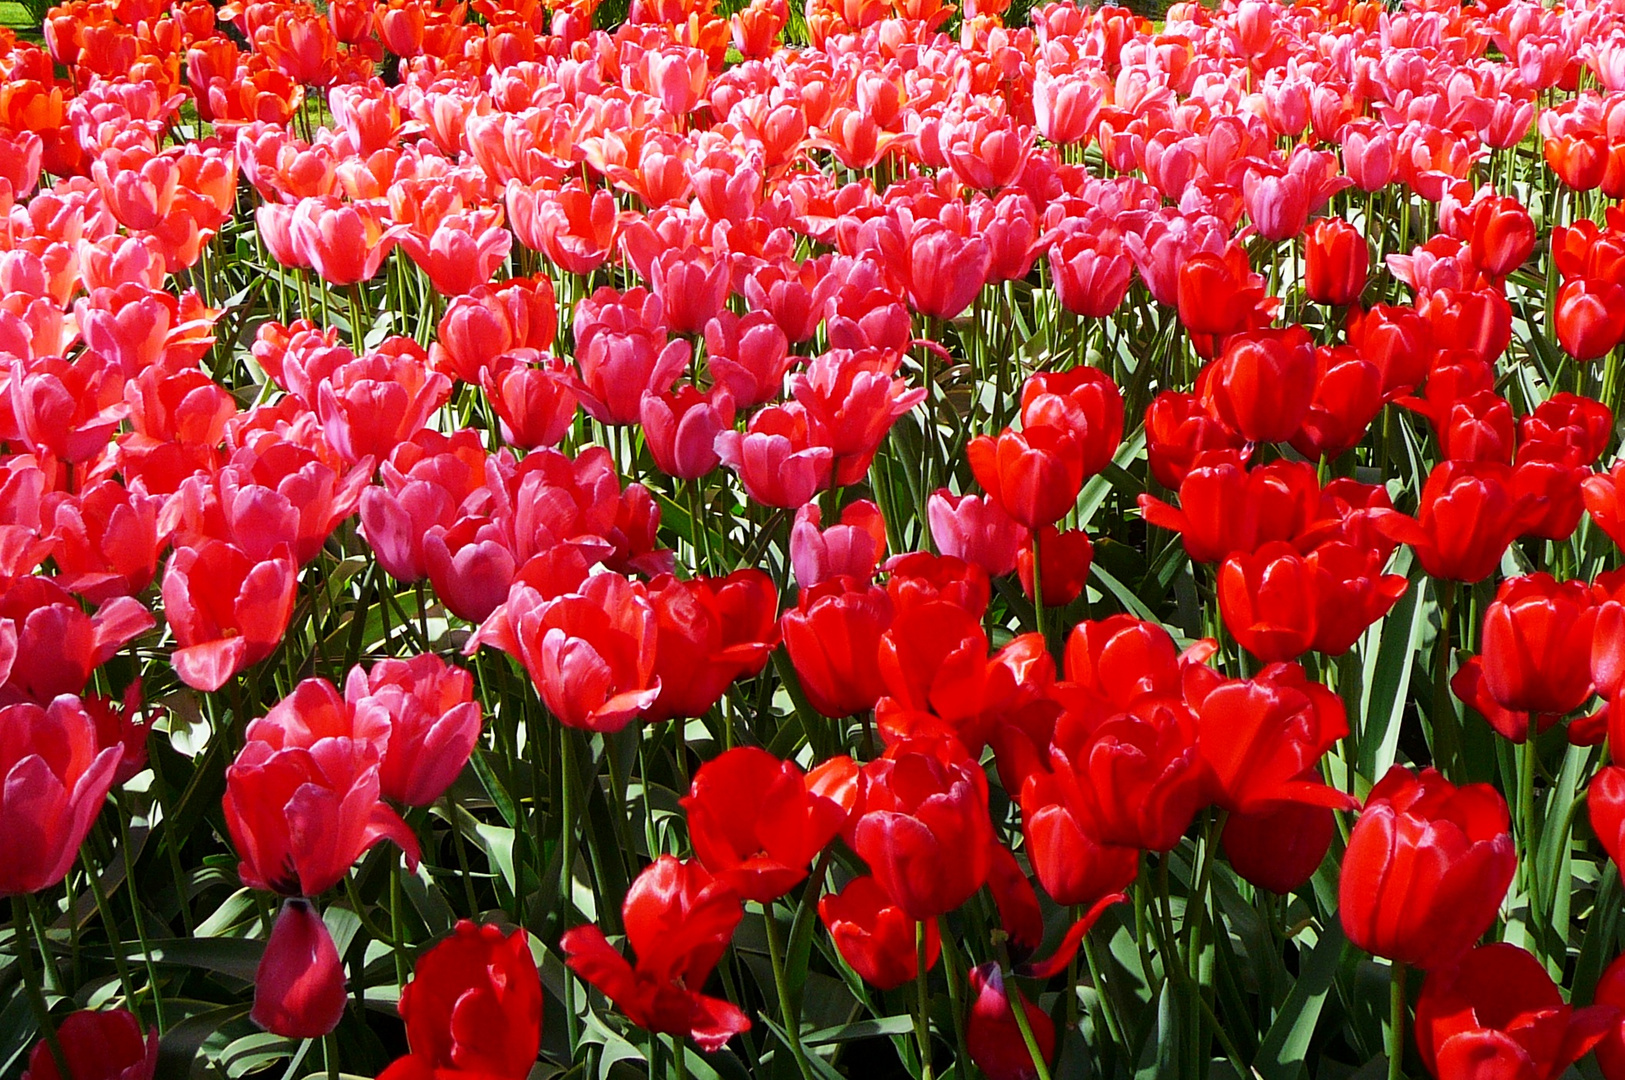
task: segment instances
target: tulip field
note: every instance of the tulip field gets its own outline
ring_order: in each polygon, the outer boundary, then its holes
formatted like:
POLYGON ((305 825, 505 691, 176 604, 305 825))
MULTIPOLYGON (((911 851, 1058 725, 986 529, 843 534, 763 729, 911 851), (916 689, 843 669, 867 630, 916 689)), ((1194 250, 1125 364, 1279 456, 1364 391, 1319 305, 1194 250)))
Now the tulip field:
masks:
POLYGON ((1050 0, 530 0, 22 0, 0 28, 0 1080, 611 1080, 641 1076, 703 1080, 1625 1080, 1625 762, 1625 452, 1625 0, 1184 0, 1159 13, 1050 0))

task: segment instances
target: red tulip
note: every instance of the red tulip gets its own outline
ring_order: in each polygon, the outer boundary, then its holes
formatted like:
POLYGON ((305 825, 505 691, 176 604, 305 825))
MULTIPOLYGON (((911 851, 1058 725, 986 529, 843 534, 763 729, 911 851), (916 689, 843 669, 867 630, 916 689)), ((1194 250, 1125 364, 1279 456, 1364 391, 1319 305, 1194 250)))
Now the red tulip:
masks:
POLYGON ((1555 331, 1563 350, 1576 360, 1583 362, 1598 359, 1610 353, 1625 336, 1625 286, 1612 281, 1577 278, 1565 282, 1559 289, 1555 306, 1555 331))
POLYGON ((410 806, 428 806, 441 796, 467 764, 482 731, 482 710, 473 698, 473 679, 466 670, 448 664, 438 656, 426 654, 404 659, 383 659, 364 670, 359 664, 350 671, 345 684, 345 706, 353 712, 378 711, 388 718, 388 742, 380 766, 380 790, 384 796, 410 806))
POLYGON ((826 717, 836 718, 866 712, 886 692, 876 653, 882 635, 893 621, 894 605, 886 590, 851 579, 835 578, 819 586, 800 592, 796 608, 785 612, 781 621, 785 647, 802 688, 814 710, 826 717))
POLYGON ((1355 226, 1340 218, 1323 218, 1315 221, 1305 235, 1305 294, 1316 303, 1340 306, 1348 306, 1358 301, 1367 282, 1371 255, 1369 243, 1355 226))
MULTIPOLYGON (((842 958, 867 982, 882 990, 891 990, 914 979, 918 972, 917 923, 892 902, 873 876, 855 878, 837 893, 827 893, 819 900, 819 914, 842 958)), ((934 967, 940 955, 940 936, 935 919, 924 923, 927 971, 934 967)))
POLYGON ((1484 616, 1482 640, 1483 676, 1486 690, 1504 708, 1515 711, 1566 714, 1578 708, 1592 693, 1590 656, 1597 611, 1589 586, 1581 581, 1558 582, 1546 573, 1537 573, 1503 581, 1484 616))
POLYGON ((1619 1011, 1606 1003, 1576 1010, 1567 1005, 1541 963, 1526 950, 1506 942, 1474 947, 1456 963, 1429 972, 1416 1006, 1416 1042, 1427 1070, 1441 1078, 1491 1075, 1541 1080, 1554 1080, 1617 1026, 1619 1011))
POLYGON ((156 624, 152 614, 138 601, 129 597, 113 597, 102 604, 93 616, 87 616, 77 600, 51 578, 30 574, 11 584, 0 597, 0 619, 10 620, 16 627, 16 653, 8 676, 0 686, 0 701, 28 700, 42 705, 63 694, 79 694, 95 669, 114 656, 124 645, 156 624))
POLYGON ((1232 814, 1227 820, 1222 836, 1223 849, 1236 873, 1253 885, 1281 895, 1298 890, 1308 883, 1325 858, 1337 828, 1332 808, 1302 803, 1281 803, 1246 813, 1232 814))
POLYGON ((346 1003, 344 974, 334 942, 323 920, 306 899, 289 897, 274 924, 256 972, 254 1004, 250 1016, 262 1029, 289 1038, 319 1038, 331 1032, 342 1017, 346 1003))
POLYGON ((713 1053, 734 1036, 750 1028, 749 1018, 730 1002, 700 992, 726 947, 744 912, 736 894, 697 863, 662 855, 632 883, 622 907, 627 939, 637 957, 636 967, 610 946, 602 931, 591 924, 566 931, 559 943, 572 970, 603 992, 635 1024, 653 1032, 693 1037, 702 1049, 713 1053))
POLYGON ((1434 467, 1423 487, 1418 517, 1413 519, 1393 511, 1385 511, 1375 520, 1385 534, 1412 547, 1424 569, 1433 577, 1471 583, 1484 579, 1495 570, 1511 541, 1518 536, 1531 509, 1530 501, 1514 495, 1511 468, 1497 463, 1446 461, 1434 467))
POLYGON ((1222 254, 1198 253, 1183 261, 1178 269, 1177 288, 1177 306, 1180 322, 1190 333, 1225 336, 1241 331, 1249 325, 1255 310, 1266 295, 1266 285, 1261 276, 1253 272, 1244 247, 1232 243, 1222 254))
POLYGON ((543 1015, 542 986, 526 932, 521 928, 505 935, 498 927, 460 920, 452 933, 416 960, 413 980, 402 989, 398 1009, 404 1022, 410 1054, 396 1061, 380 1075, 380 1080, 426 1080, 445 1075, 476 1075, 495 1080, 522 1080, 535 1064, 539 1052, 543 1015))
POLYGON ((1294 326, 1284 330, 1257 330, 1235 335, 1227 341, 1222 357, 1216 363, 1212 387, 1218 414, 1224 422, 1250 440, 1260 442, 1285 441, 1296 435, 1308 413, 1315 394, 1317 366, 1314 345, 1303 328, 1294 326))
MULTIPOLYGON (((56 1030, 57 1040, 62 1049, 73 1080, 152 1080, 158 1064, 159 1041, 156 1029, 143 1030, 140 1020, 126 1009, 79 1010, 65 1018, 56 1030)), ((31 1052, 22 1080, 63 1080, 47 1044, 42 1039, 31 1052)))
POLYGON ((1426 969, 1444 966, 1464 954, 1493 922, 1517 866, 1506 805, 1498 791, 1486 784, 1453 785, 1431 768, 1418 776, 1396 764, 1372 790, 1351 835, 1341 870, 1339 913, 1345 932, 1355 945, 1373 954, 1426 969))
POLYGON ((1620 547, 1625 548, 1625 502, 1619 498, 1618 491, 1620 482, 1625 479, 1625 462, 1620 462, 1611 471, 1588 476, 1582 482, 1582 492, 1585 508, 1595 524, 1620 547))
POLYGON ((1527 210, 1514 198, 1502 196, 1481 199, 1473 205, 1470 220, 1470 252, 1473 263, 1488 276, 1495 279, 1503 278, 1524 264, 1533 252, 1537 241, 1537 230, 1527 210))
POLYGON ((655 671, 658 620, 644 586, 612 572, 591 575, 575 591, 549 598, 526 582, 516 584, 505 603, 490 615, 466 647, 470 653, 487 643, 520 660, 548 709, 565 726, 610 733, 618 731, 653 705, 662 688, 655 671))
MULTIPOLYGON (((1148 462, 1153 478, 1164 487, 1178 489, 1190 471, 1208 451, 1245 451, 1246 441, 1209 410, 1197 396, 1177 391, 1163 391, 1156 396, 1146 410, 1145 423, 1148 462)), ((1314 419, 1312 415, 1306 421, 1306 425, 1314 419)))
POLYGON ((569 378, 566 363, 562 358, 530 349, 516 349, 494 356, 480 371, 479 383, 499 420, 503 441, 529 450, 557 446, 568 432, 576 417, 578 400, 569 378))
POLYGON ((1188 555, 1196 562, 1219 562, 1234 552, 1254 552, 1269 541, 1297 539, 1320 514, 1321 491, 1314 467, 1305 463, 1282 460, 1248 470, 1237 453, 1217 452, 1204 455, 1187 474, 1179 488, 1180 505, 1178 509, 1148 495, 1139 495, 1140 510, 1148 523, 1179 532, 1188 555))
POLYGON ((1036 426, 1047 425, 1067 430, 1077 439, 1085 477, 1097 475, 1110 463, 1120 444, 1123 430, 1123 404, 1121 392, 1109 375, 1099 369, 1083 366, 1060 372, 1039 372, 1029 377, 1023 385, 1021 400, 1022 426, 1029 431, 1036 426))
MULTIPOLYGON (((970 988, 974 996, 966 1020, 966 1045, 972 1061, 992 1080, 1037 1080, 1039 1070, 1017 1023, 1004 977, 998 965, 990 962, 972 969, 969 975, 970 988)), ((1015 990, 1015 1006, 1022 1008, 1039 1052, 1047 1063, 1055 1054, 1056 1031, 1049 1016, 1015 990)))
POLYGON ((857 800, 857 766, 847 757, 832 758, 805 775, 793 762, 779 760, 764 750, 739 746, 710 760, 696 773, 689 794, 679 801, 687 813, 692 844, 698 860, 721 881, 747 900, 770 903, 805 878, 811 862, 844 826, 857 800))
MULTIPOLYGON (((379 801, 379 729, 353 729, 336 692, 316 693, 325 682, 311 679, 283 704, 292 707, 278 716, 261 719, 253 733, 273 741, 251 738, 226 772, 225 813, 227 827, 241 858, 239 874, 245 884, 290 896, 315 896, 338 883, 356 860, 377 842, 390 838, 402 848, 410 867, 418 862, 418 841, 396 812, 379 801)), ((381 729, 382 716, 372 721, 381 729)))
POLYGON ((1266 662, 1295 659, 1313 645, 1317 632, 1318 605, 1315 590, 1317 575, 1291 543, 1274 540, 1251 553, 1235 552, 1222 563, 1217 576, 1217 596, 1225 625, 1240 646, 1266 662))
POLYGON ((1381 370, 1349 346, 1325 346, 1316 349, 1317 374, 1314 395, 1299 431, 1291 440, 1291 445, 1306 457, 1333 459, 1360 443, 1383 405, 1385 389, 1381 370))
POLYGON ((927 552, 914 552, 895 556, 885 563, 883 569, 889 573, 886 590, 895 605, 898 616, 914 608, 940 601, 958 607, 979 619, 986 611, 991 597, 991 586, 986 573, 980 566, 948 555, 934 556, 927 552))
POLYGON ((1023 834, 1029 861, 1043 889, 1057 904, 1091 906, 1105 896, 1124 891, 1133 881, 1138 871, 1138 853, 1135 848, 1102 843, 1090 836, 1065 804, 1059 786, 1046 770, 1032 772, 1020 788, 1023 834))
POLYGON ((1030 529, 1053 523, 1073 509, 1085 478, 1082 447, 1070 428, 1042 424, 1019 432, 1007 428, 997 436, 977 435, 966 445, 966 457, 976 481, 992 500, 1013 519, 1030 529))
POLYGON ((121 747, 100 745, 95 722, 76 697, 62 696, 43 708, 27 702, 0 708, 0 895, 24 895, 50 888, 62 880, 78 857, 79 849, 99 813, 112 786, 123 754, 121 747))
POLYGON ((1625 766, 1608 765, 1599 770, 1589 783, 1587 790, 1587 806, 1591 825, 1604 849, 1618 867, 1625 867, 1625 766))
POLYGON ((205 540, 200 545, 177 548, 166 565, 162 586, 165 615, 178 646, 170 658, 180 678, 190 686, 208 692, 222 687, 233 675, 269 656, 280 644, 292 615, 298 570, 286 548, 266 560, 256 562, 235 547, 219 540, 205 540))
POLYGON ((1620 1080, 1625 1077, 1625 961, 1617 957, 1604 972, 1597 985, 1594 996, 1595 1006, 1617 1009, 1620 1017, 1611 1023, 1602 1039, 1596 1043, 1596 1061, 1606 1080, 1620 1080))
MULTIPOLYGON (((1049 607, 1063 607, 1084 593, 1093 556, 1093 546, 1086 532, 1081 529, 1057 531, 1054 526, 1044 526, 1037 535, 1039 582, 1043 592, 1043 603, 1049 607)), ((1024 593, 1030 598, 1035 595, 1033 545, 1026 545, 1017 552, 1018 573, 1024 593)))
POLYGON ((979 766, 967 761, 947 761, 903 744, 863 768, 862 803, 851 834, 851 847, 863 858, 888 896, 911 918, 925 922, 958 907, 986 882, 989 870, 987 849, 992 840, 986 777, 979 766))

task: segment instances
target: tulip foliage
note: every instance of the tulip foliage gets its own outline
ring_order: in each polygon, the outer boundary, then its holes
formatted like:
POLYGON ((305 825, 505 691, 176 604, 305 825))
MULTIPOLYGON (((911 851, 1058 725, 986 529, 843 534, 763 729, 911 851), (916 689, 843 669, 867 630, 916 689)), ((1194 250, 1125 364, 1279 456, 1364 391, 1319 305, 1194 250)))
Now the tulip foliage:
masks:
POLYGON ((0 897, 0 1078, 335 1077, 1032 1078, 1625 1078, 1625 664, 1625 7, 1615 0, 1180 1, 1151 16, 1072 0, 322 0, 31 0, 0 34, 0 897))

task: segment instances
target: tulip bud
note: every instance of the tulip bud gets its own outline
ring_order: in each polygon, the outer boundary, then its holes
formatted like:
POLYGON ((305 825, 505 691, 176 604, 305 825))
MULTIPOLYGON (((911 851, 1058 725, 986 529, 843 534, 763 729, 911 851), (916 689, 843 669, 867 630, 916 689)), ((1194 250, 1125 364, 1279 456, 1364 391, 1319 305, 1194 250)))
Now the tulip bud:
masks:
MULTIPOLYGON (((1015 1017, 1002 972, 996 963, 986 963, 972 970, 968 978, 974 998, 967 1017, 966 1041, 971 1060, 992 1080, 1035 1080, 1040 1073, 1015 1017)), ((1054 1026, 1048 1015, 1024 998, 1017 989, 1014 1002, 1023 1010, 1039 1054, 1048 1062, 1054 1056, 1056 1037, 1054 1026)))
POLYGON ((276 920, 256 972, 254 1005, 250 1015, 254 1022, 271 1033, 290 1038, 319 1038, 334 1030, 343 1014, 346 1000, 344 975, 338 953, 327 927, 308 900, 289 897, 276 920))

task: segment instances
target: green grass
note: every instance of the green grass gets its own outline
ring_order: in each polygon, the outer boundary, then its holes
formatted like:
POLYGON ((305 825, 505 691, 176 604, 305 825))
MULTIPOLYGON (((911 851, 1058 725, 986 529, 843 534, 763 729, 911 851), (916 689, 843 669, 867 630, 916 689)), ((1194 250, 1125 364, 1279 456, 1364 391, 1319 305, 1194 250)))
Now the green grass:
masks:
POLYGON ((0 26, 16 29, 36 29, 34 21, 23 4, 9 0, 0 0, 0 26))

